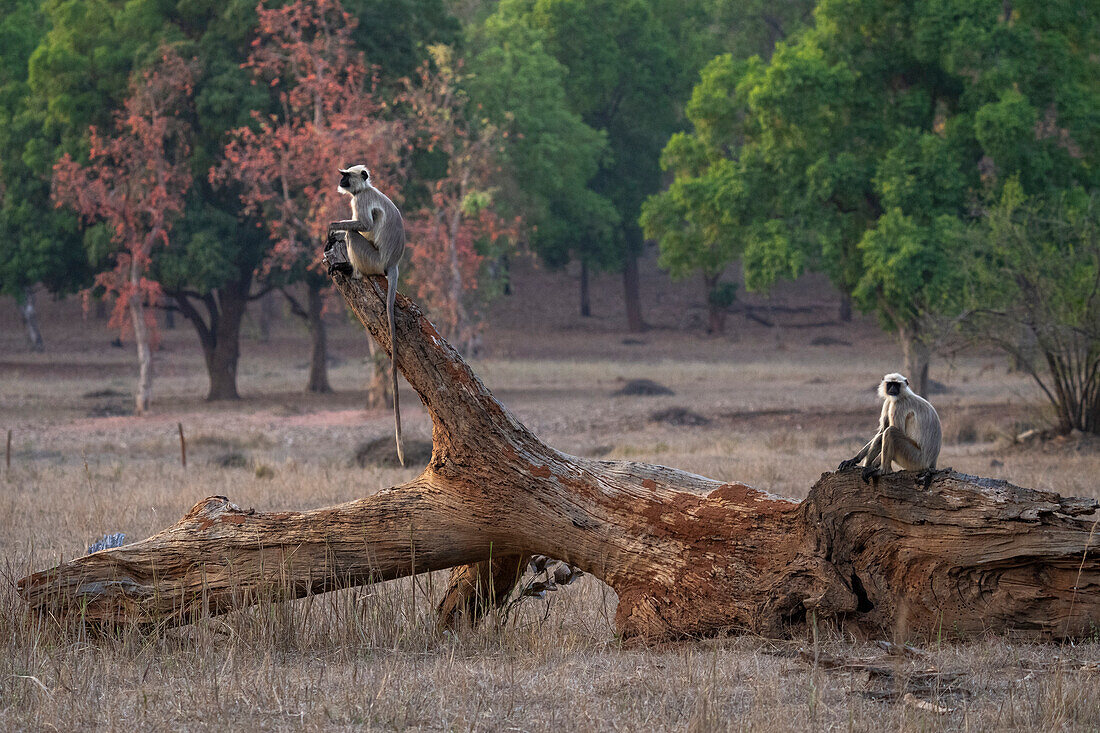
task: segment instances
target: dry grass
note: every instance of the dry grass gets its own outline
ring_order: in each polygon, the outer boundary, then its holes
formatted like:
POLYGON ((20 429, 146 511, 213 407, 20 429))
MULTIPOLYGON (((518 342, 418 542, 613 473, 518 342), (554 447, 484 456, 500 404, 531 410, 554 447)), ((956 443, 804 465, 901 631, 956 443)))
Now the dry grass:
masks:
MULTIPOLYGON (((171 524, 201 497, 217 493, 257 509, 303 509, 349 500, 406 480, 416 471, 352 466, 355 447, 392 429, 388 411, 361 412, 362 339, 348 324, 334 324, 336 396, 308 397, 297 393, 305 377, 302 337, 288 322, 269 345, 246 340, 240 381, 247 400, 232 406, 200 403, 203 379, 188 331, 169 332, 157 385, 158 408, 150 418, 86 417, 99 403, 125 403, 125 396, 82 397, 107 388, 127 394, 132 370, 130 351, 110 349, 102 324, 63 326, 71 305, 47 307, 48 354, 21 353, 16 321, 0 321, 0 415, 14 433, 13 465, 0 482, 0 728, 16 730, 253 729, 654 730, 1095 730, 1100 728, 1100 644, 1034 644, 993 637, 958 644, 915 638, 920 654, 899 657, 825 627, 785 643, 739 636, 642 649, 620 647, 613 632, 614 593, 590 576, 552 596, 549 604, 527 600, 511 623, 440 636, 431 613, 445 580, 437 575, 248 609, 180 629, 104 636, 30 617, 14 592, 14 579, 83 552, 87 542, 117 530, 136 540, 171 524), (176 421, 190 435, 188 468, 179 466, 176 421), (221 467, 220 457, 240 453, 244 467, 221 467)), ((487 341, 494 351, 474 366, 504 402, 548 442, 570 452, 663 463, 797 497, 859 445, 875 422, 874 380, 896 367, 897 349, 865 323, 776 333, 732 319, 737 336, 709 340, 672 322, 628 345, 611 317, 581 322, 561 309, 534 314, 546 332, 534 341, 505 302, 494 313, 487 341), (625 380, 646 377, 668 386, 672 397, 611 397, 625 380), (649 420, 653 411, 682 407, 711 419, 706 426, 680 427, 649 420), (809 347, 810 337, 825 332, 853 346, 809 347)), ((936 377, 951 389, 935 398, 946 432, 943 465, 1068 494, 1097 496, 1100 455, 1091 442, 1024 448, 1006 446, 1003 436, 1042 419, 1038 396, 1022 377, 1006 373, 994 356, 973 355, 936 364, 936 377)), ((427 437, 431 426, 409 392, 406 433, 427 437)), ((668 288, 658 300, 691 304, 691 290, 668 288)), ((518 283, 535 289, 549 276, 536 273, 518 283)))

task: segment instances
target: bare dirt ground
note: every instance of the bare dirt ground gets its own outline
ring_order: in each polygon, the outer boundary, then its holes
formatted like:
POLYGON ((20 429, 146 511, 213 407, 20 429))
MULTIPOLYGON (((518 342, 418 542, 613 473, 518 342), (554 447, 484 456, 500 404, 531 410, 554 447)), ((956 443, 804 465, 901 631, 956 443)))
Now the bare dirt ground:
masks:
MULTIPOLYGON (((163 334, 151 417, 129 416, 136 363, 131 348, 114 348, 104 321, 82 316, 77 300, 40 302, 47 352, 27 353, 18 313, 9 300, 0 304, 0 429, 12 431, 12 464, 0 483, 0 728, 16 730, 133 729, 243 730, 381 728, 499 730, 1100 729, 1100 643, 1027 643, 996 637, 975 640, 909 639, 917 649, 900 655, 826 627, 783 643, 738 635, 654 648, 622 648, 613 635, 614 593, 590 576, 552 595, 549 602, 526 601, 507 623, 440 637, 430 615, 445 579, 437 576, 262 606, 180 629, 102 637, 28 617, 13 590, 14 579, 78 554, 106 532, 140 539, 172 523, 201 498, 217 493, 261 510, 312 508, 357 498, 408 479, 418 470, 357 466, 354 454, 364 442, 393 434, 389 411, 364 411, 366 337, 335 307, 330 317, 334 395, 306 395, 308 335, 290 316, 279 319, 269 342, 260 342, 254 319, 245 323, 237 403, 205 403, 206 380, 195 336, 185 321, 163 334), (188 436, 188 466, 180 467, 177 422, 188 436)), ((900 368, 900 350, 868 317, 837 323, 838 296, 817 276, 781 287, 772 297, 742 296, 760 321, 731 314, 727 337, 707 338, 702 293, 696 282, 672 284, 647 261, 643 283, 648 332, 625 333, 617 275, 594 278, 593 318, 578 318, 575 273, 546 273, 522 261, 515 266, 514 292, 488 307, 484 354, 472 364, 496 395, 547 442, 568 452, 665 464, 798 497, 868 438, 878 414, 873 388, 883 373, 900 368), (629 379, 654 379, 675 393, 661 396, 615 396, 629 379)), ((933 362, 933 377, 947 389, 931 396, 943 419, 946 442, 940 465, 1071 495, 1100 496, 1100 450, 1089 440, 1067 440, 1029 448, 1011 445, 1008 436, 1043 423, 1044 409, 1038 391, 997 354, 967 352, 933 362)), ((404 397, 406 436, 428 440, 431 426, 410 390, 404 397)))

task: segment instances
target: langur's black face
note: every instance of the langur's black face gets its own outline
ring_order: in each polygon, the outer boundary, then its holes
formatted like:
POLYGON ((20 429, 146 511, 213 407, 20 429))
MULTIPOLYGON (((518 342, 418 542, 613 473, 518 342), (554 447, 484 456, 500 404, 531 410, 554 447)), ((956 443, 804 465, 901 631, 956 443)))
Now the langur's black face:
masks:
POLYGON ((365 189, 369 186, 370 176, 369 172, 365 166, 358 165, 347 169, 337 169, 341 176, 339 188, 342 192, 354 195, 365 189))
POLYGON ((885 388, 886 394, 890 396, 898 396, 901 391, 902 383, 895 381, 891 381, 886 383, 885 388))

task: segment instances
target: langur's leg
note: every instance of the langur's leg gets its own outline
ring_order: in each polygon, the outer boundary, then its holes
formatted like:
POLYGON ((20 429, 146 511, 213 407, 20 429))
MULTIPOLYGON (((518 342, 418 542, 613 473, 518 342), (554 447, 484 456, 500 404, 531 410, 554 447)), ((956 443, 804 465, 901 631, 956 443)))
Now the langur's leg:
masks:
POLYGON ((869 464, 862 474, 865 481, 873 477, 884 475, 891 472, 892 464, 896 462, 904 468, 918 467, 921 456, 919 448, 901 429, 895 426, 888 426, 881 436, 881 456, 879 465, 876 469, 869 464))
POLYGON ((923 488, 927 490, 934 479, 939 475, 952 473, 953 469, 949 467, 942 469, 938 469, 934 467, 923 470, 917 476, 918 481, 923 485, 923 488))
POLYGON ((847 470, 859 464, 868 454, 878 437, 877 433, 874 439, 873 437, 853 458, 842 461, 839 465, 837 470, 847 470))
POLYGON ((348 232, 349 257, 354 265, 353 278, 362 280, 365 275, 383 275, 385 271, 382 261, 381 253, 373 242, 359 232, 348 232))
POLYGON ((871 477, 879 474, 881 464, 883 439, 886 431, 880 431, 870 443, 864 467, 861 473, 861 478, 865 483, 869 481, 871 477))
MULTIPOLYGON (((899 427, 888 427, 891 460, 899 465, 904 470, 921 470, 927 467, 921 463, 925 460, 919 445, 905 434, 899 427)), ((884 450, 886 447, 886 439, 884 439, 884 450)), ((888 470, 890 464, 885 464, 888 470)))

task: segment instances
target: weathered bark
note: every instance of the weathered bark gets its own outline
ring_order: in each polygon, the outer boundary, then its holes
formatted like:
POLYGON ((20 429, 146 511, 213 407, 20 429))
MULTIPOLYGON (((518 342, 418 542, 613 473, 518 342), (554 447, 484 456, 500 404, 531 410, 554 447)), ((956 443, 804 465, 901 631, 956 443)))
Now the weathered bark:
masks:
MULTIPOLYGON (((481 598, 494 603, 498 590, 516 580, 507 560, 536 552, 568 562, 608 583, 620 597, 615 623, 623 636, 662 639, 746 630, 780 636, 801 625, 810 613, 872 635, 905 637, 917 634, 966 635, 1012 629, 1043 634, 1089 636, 1100 622, 1100 540, 1091 522, 1076 518, 1098 508, 1095 500, 1071 499, 959 474, 942 474, 926 491, 911 473, 895 473, 870 486, 861 483, 858 470, 825 474, 801 504, 746 486, 653 465, 582 458, 559 453, 536 438, 497 401, 415 305, 399 295, 397 307, 398 365, 433 419, 433 457, 422 474, 408 483, 347 504, 304 512, 260 513, 235 507, 222 497, 205 498, 176 525, 142 542, 89 555, 19 580, 20 594, 37 610, 116 622, 187 622, 199 615, 224 612, 266 598, 287 598, 457 566, 455 587, 444 602, 444 619, 481 598), (500 567, 476 565, 496 558, 500 567)), ((337 286, 373 338, 388 346, 383 277, 360 282, 337 276, 337 286)))
POLYGON ((32 351, 44 351, 44 343, 39 326, 35 301, 35 294, 33 286, 26 286, 23 291, 23 297, 19 304, 20 310, 27 332, 28 343, 32 351))

